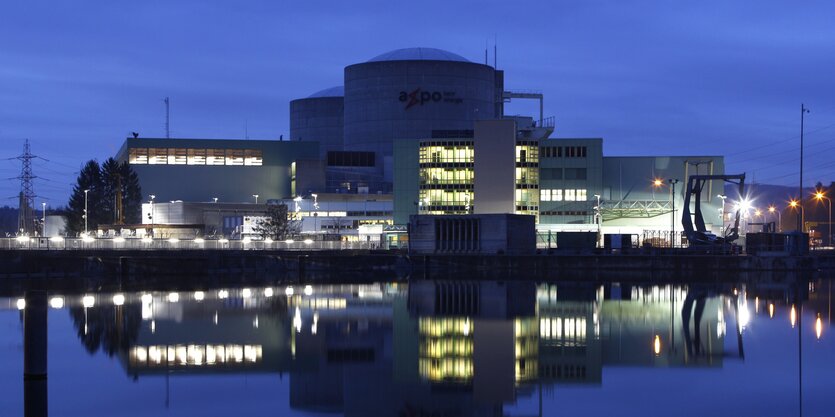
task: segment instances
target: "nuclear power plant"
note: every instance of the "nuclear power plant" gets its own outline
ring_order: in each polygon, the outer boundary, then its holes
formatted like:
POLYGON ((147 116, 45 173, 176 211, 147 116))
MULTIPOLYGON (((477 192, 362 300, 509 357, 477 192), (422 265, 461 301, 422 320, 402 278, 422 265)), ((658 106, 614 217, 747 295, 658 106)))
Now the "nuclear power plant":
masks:
MULTIPOLYGON (((116 157, 133 165, 145 194, 156 196, 156 203, 144 209, 143 222, 159 224, 192 225, 191 234, 241 235, 248 221, 266 210, 266 203, 284 202, 303 220, 302 232, 314 235, 339 235, 341 239, 374 239, 399 243, 411 215, 523 214, 533 216, 539 236, 560 231, 587 231, 629 233, 682 230, 672 218, 683 201, 683 186, 674 192, 671 180, 685 180, 691 174, 724 175, 724 158, 716 155, 660 156, 604 156, 603 138, 559 138, 558 116, 545 116, 545 95, 539 92, 506 90, 504 70, 433 47, 398 49, 343 68, 343 85, 311 87, 311 95, 290 101, 290 135, 282 140, 128 138, 116 157), (512 100, 535 100, 539 105, 538 115, 506 115, 504 106, 512 100)), ((710 192, 702 203, 707 229, 720 232, 724 225, 722 183, 709 181, 710 192)))

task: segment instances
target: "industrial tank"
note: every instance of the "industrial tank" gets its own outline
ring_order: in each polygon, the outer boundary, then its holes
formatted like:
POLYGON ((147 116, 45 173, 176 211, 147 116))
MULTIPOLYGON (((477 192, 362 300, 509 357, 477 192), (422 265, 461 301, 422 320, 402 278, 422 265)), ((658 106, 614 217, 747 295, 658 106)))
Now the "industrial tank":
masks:
POLYGON ((320 145, 320 156, 325 161, 328 151, 342 151, 343 129, 344 91, 343 86, 335 86, 315 93, 306 98, 291 100, 290 105, 290 140, 317 141, 320 145))
POLYGON ((344 148, 349 151, 374 151, 377 156, 377 165, 388 181, 391 177, 391 160, 393 149, 393 141, 403 139, 431 138, 433 130, 472 130, 474 120, 495 118, 497 106, 497 82, 496 71, 490 66, 471 62, 464 58, 451 52, 430 48, 409 48, 392 51, 378 56, 366 62, 345 67, 344 86, 344 148))

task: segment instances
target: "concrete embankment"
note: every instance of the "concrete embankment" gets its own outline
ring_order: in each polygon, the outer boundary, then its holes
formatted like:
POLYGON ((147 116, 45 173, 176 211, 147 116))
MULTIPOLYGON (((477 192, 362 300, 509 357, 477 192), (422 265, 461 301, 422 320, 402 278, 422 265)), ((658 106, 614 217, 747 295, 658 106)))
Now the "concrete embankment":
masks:
POLYGON ((0 278, 112 276, 132 278, 160 275, 176 276, 239 275, 266 276, 281 274, 315 280, 319 276, 370 279, 383 276, 390 280, 410 276, 418 277, 439 274, 521 274, 533 278, 548 278, 579 271, 640 272, 662 272, 687 275, 721 272, 796 271, 835 270, 835 254, 817 254, 806 256, 747 256, 672 254, 543 254, 524 256, 482 255, 410 255, 405 252, 387 251, 315 251, 155 250, 31 251, 0 251, 0 278))

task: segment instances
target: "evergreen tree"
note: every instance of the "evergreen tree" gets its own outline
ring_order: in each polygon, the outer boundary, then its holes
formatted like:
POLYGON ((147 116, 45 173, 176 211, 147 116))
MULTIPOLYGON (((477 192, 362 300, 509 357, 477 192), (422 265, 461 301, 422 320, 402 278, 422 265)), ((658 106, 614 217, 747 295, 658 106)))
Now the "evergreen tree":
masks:
POLYGON ((124 220, 126 224, 137 224, 141 223, 142 192, 139 183, 138 175, 136 173, 127 162, 122 162, 120 169, 121 176, 123 205, 124 215, 124 220))
POLYGON ((94 230, 99 223, 99 217, 95 214, 102 203, 102 186, 101 173, 99 165, 96 160, 90 160, 84 165, 79 174, 68 203, 67 222, 67 232, 74 234, 79 234, 84 232, 85 224, 84 214, 85 206, 85 190, 88 190, 86 198, 87 202, 87 220, 88 230, 94 230))

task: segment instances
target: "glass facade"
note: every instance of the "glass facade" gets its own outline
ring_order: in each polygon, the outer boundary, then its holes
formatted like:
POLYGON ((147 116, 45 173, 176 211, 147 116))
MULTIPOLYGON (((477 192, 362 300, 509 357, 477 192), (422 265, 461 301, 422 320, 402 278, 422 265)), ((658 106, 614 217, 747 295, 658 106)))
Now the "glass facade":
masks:
POLYGON ((213 149, 191 148, 129 148, 129 164, 142 165, 192 165, 203 166, 207 165, 216 166, 263 166, 263 160, 262 151, 253 149, 213 149))
POLYGON ((473 212, 474 198, 474 149, 472 140, 444 140, 442 141, 425 141, 420 143, 419 150, 419 174, 420 188, 418 205, 420 214, 467 214, 473 212))
POLYGON ((522 141, 518 140, 515 147, 516 155, 515 184, 515 214, 532 215, 537 216, 538 222, 540 195, 539 190, 539 145, 537 141, 522 141))

